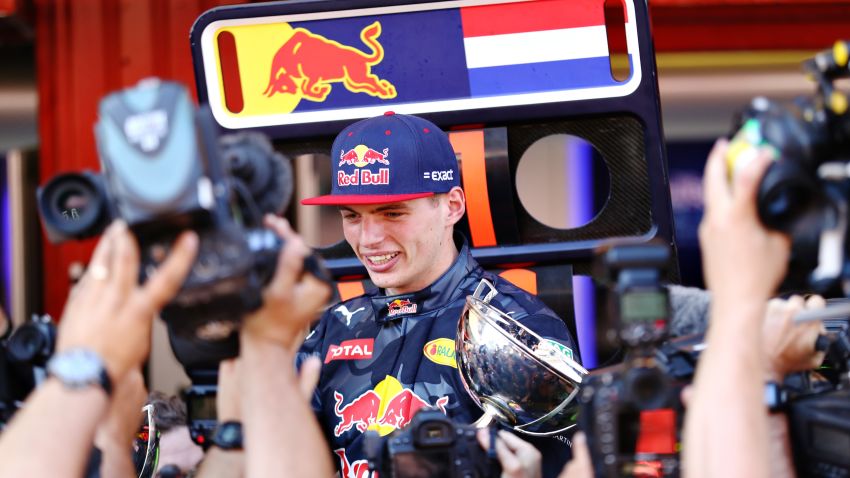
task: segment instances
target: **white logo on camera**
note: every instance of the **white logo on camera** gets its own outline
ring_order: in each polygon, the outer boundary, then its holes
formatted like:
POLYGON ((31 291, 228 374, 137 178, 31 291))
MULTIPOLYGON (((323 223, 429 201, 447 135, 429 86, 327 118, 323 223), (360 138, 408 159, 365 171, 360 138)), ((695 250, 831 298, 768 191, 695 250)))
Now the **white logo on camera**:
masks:
POLYGON ((434 181, 453 181, 453 170, 446 170, 440 171, 434 170, 436 171, 425 171, 423 175, 424 179, 428 179, 434 181))
POLYGON ((127 117, 123 125, 124 133, 131 143, 137 143, 142 151, 147 153, 153 151, 159 147, 161 141, 166 135, 168 131, 168 114, 163 110, 156 110, 138 114, 127 117))

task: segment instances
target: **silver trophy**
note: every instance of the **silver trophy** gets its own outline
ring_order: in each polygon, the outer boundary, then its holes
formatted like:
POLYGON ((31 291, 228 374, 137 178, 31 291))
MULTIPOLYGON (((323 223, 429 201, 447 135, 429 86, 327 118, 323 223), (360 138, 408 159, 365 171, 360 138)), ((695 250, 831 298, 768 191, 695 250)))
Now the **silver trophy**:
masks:
POLYGON ((554 435, 575 426, 578 405, 576 399, 581 384, 588 371, 572 359, 572 351, 555 341, 543 338, 489 303, 498 292, 490 282, 482 280, 472 295, 468 297, 458 325, 456 353, 458 367, 466 391, 485 413, 475 424, 480 427, 486 427, 496 420, 518 432, 538 436, 554 435))

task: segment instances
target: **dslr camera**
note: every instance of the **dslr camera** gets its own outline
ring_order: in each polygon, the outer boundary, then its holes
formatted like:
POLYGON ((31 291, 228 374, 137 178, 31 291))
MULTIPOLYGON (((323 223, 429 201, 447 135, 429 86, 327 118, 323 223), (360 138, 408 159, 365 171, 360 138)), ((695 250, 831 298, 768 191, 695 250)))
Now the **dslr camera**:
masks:
POLYGON ((482 449, 476 438, 476 428, 472 425, 461 425, 454 422, 440 411, 435 409, 423 408, 416 413, 408 426, 397 430, 384 437, 373 431, 366 431, 364 445, 370 471, 377 471, 379 476, 390 478, 486 478, 500 476, 501 470, 497 460, 482 449))
POLYGON ((679 475, 679 448, 683 411, 679 396, 682 386, 671 378, 663 363, 656 358, 657 349, 666 338, 670 311, 668 290, 663 282, 670 260, 669 246, 661 244, 612 246, 602 257, 611 285, 609 293, 609 320, 613 323, 600 330, 602 341, 624 348, 624 359, 620 364, 591 372, 583 384, 579 396, 579 425, 586 434, 596 477, 632 476, 645 473, 651 476, 675 477, 679 475))
POLYGON ((793 240, 792 254, 786 288, 811 288, 824 295, 838 294, 846 296, 850 293, 850 282, 842 281, 850 270, 846 259, 847 241, 848 198, 850 192, 850 118, 847 93, 836 87, 837 80, 850 78, 850 41, 837 41, 832 49, 823 51, 803 63, 804 72, 816 83, 816 93, 811 97, 797 97, 791 105, 782 105, 763 97, 756 97, 736 120, 726 159, 731 175, 755 156, 758 147, 766 147, 774 152, 776 159, 766 172, 759 186, 757 200, 759 217, 765 226, 789 234, 793 240))
POLYGON ((58 175, 38 189, 38 206, 47 237, 54 243, 97 236, 113 219, 124 219, 139 242, 141 256, 140 281, 144 282, 165 258, 178 233, 191 228, 200 238, 198 256, 178 294, 161 313, 173 335, 213 341, 233 336, 242 315, 261 306, 261 288, 271 278, 281 242, 274 233, 261 226, 264 213, 281 213, 287 205, 293 188, 290 160, 275 152, 265 136, 247 133, 218 137, 208 106, 196 109, 186 89, 178 83, 147 79, 132 87, 104 97, 99 104, 99 118, 94 128, 102 175, 88 171, 58 175))

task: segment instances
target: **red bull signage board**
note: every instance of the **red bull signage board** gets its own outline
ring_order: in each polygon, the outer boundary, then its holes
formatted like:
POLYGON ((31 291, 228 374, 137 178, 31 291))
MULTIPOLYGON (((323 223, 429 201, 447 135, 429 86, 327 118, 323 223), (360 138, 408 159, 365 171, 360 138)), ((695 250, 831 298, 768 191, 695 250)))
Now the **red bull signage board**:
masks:
POLYGON ((288 2, 231 7, 209 11, 197 20, 192 34, 200 98, 208 102, 219 125, 233 129, 351 120, 380 114, 389 109, 402 113, 417 114, 624 97, 636 90, 643 76, 633 1, 625 1, 625 31, 631 75, 619 82, 611 74, 603 0, 536 0, 520 1, 466 0, 361 8, 347 10, 293 13, 288 2))

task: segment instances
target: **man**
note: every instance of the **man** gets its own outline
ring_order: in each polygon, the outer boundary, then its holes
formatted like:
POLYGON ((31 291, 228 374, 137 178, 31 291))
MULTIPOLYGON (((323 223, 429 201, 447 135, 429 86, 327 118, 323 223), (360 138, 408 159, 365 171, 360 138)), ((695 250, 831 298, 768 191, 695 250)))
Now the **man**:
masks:
MULTIPOLYGON (((535 297, 481 268, 471 256, 465 240, 453 233, 466 208, 456 156, 445 133, 433 124, 419 117, 390 113, 361 121, 343 129, 334 142, 332 152, 332 194, 308 199, 301 204, 339 206, 345 237, 378 289, 329 308, 301 348, 299 359, 315 354, 325 362, 312 403, 344 477, 365 476, 366 458, 363 448, 364 433, 368 428, 385 435, 408 424, 416 411, 425 405, 439 408, 458 423, 472 423, 482 412, 464 390, 453 353, 458 321, 466 299, 484 277, 495 284, 499 292, 492 303, 544 337, 556 339, 574 351, 574 343, 562 320, 535 297)), ((543 476, 556 476, 570 455, 565 437, 534 439, 534 444, 543 453, 543 476)))

